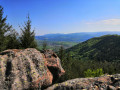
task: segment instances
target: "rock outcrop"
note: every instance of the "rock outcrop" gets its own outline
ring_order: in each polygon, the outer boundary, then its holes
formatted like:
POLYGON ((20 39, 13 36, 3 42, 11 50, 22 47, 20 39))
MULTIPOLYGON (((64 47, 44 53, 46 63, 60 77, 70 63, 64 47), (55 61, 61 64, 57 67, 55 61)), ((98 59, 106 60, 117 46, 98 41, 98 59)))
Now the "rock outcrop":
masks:
POLYGON ((84 90, 82 89, 87 90, 120 90, 120 74, 115 74, 117 75, 105 75, 100 77, 90 78, 79 78, 66 81, 62 83, 55 84, 52 86, 46 89, 47 90, 84 90))
POLYGON ((42 52, 37 51, 37 50, 32 48, 28 48, 28 49, 21 50, 17 49, 12 49, 4 51, 0 53, 0 90, 22 90, 39 88, 48 86, 52 84, 55 80, 63 74, 65 73, 65 72, 61 66, 60 60, 55 53, 54 54, 51 50, 47 50, 41 53, 42 52))

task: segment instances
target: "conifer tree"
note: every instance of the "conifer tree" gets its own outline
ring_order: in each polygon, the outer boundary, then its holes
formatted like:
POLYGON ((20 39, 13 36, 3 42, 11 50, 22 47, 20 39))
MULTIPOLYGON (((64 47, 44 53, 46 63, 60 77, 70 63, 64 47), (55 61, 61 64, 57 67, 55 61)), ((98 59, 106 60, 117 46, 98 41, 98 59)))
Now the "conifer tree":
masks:
POLYGON ((47 45, 48 45, 46 40, 44 40, 42 44, 42 49, 43 51, 47 49, 47 45))
POLYGON ((61 63, 64 69, 66 66, 66 57, 64 48, 61 44, 61 46, 58 52, 58 57, 60 58, 61 62, 61 63))
POLYGON ((8 42, 7 35, 11 29, 13 27, 11 26, 10 25, 6 23, 7 17, 8 16, 4 17, 3 16, 3 9, 1 5, 0 7, 0 51, 2 51, 6 49, 7 49, 7 44, 8 42))
POLYGON ((22 31, 20 39, 22 49, 23 48, 36 48, 37 46, 37 44, 35 40, 35 35, 34 31, 35 30, 31 31, 31 21, 29 17, 29 14, 27 18, 28 19, 26 23, 25 21, 25 25, 22 29, 21 27, 21 31, 22 31))
POLYGON ((65 54, 63 46, 61 44, 61 47, 60 47, 58 55, 61 60, 62 61, 63 61, 65 54))

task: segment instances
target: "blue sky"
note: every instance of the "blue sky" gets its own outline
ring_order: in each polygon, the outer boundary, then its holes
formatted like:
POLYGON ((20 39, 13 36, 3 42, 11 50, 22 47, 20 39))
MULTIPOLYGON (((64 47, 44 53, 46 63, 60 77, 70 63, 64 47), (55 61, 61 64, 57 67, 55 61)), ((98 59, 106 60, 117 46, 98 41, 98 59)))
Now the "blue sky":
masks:
POLYGON ((0 0, 0 6, 1 4, 4 8, 4 16, 7 15, 7 22, 13 25, 13 29, 14 28, 19 32, 20 32, 19 25, 22 26, 26 20, 26 17, 29 12, 30 16, 32 23, 32 29, 36 28, 35 29, 35 31, 36 35, 40 35, 52 33, 69 33, 84 32, 88 32, 107 31, 120 31, 120 0, 0 0))

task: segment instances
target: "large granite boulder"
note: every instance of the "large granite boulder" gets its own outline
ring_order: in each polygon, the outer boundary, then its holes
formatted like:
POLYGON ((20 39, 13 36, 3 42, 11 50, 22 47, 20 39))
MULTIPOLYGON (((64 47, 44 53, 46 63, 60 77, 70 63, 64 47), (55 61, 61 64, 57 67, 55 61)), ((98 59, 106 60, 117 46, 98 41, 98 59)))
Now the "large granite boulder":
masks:
POLYGON ((66 81, 62 83, 54 84, 54 85, 47 88, 46 90, 120 90, 120 74, 115 74, 117 75, 104 75, 100 77, 90 78, 78 78, 66 81))
POLYGON ((34 89, 48 86, 52 84, 55 80, 65 73, 65 72, 61 66, 60 60, 54 52, 50 50, 47 50, 41 53, 42 52, 36 51, 38 50, 31 48, 26 49, 22 50, 18 49, 14 49, 6 50, 0 53, 0 90, 19 90, 34 89))

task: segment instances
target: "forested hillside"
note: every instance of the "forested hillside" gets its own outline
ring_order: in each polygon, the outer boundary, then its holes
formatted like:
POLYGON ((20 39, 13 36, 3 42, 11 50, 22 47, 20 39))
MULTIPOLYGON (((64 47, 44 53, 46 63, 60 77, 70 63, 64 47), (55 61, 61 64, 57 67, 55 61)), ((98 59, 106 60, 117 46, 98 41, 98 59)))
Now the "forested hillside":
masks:
POLYGON ((60 78, 59 82, 75 78, 84 77, 97 77, 104 74, 113 74, 120 73, 120 40, 120 36, 118 35, 107 35, 99 37, 90 39, 86 41, 76 45, 70 48, 65 50, 61 47, 58 54, 61 60, 63 68, 64 68, 66 72, 64 76, 60 78))
POLYGON ((102 61, 106 60, 109 61, 120 60, 120 36, 118 35, 104 35, 106 36, 96 37, 98 38, 93 38, 81 43, 74 46, 66 50, 66 52, 67 52, 71 53, 72 57, 79 60, 81 59, 88 60, 95 60, 102 61))
POLYGON ((51 49, 55 51, 59 51, 57 50, 61 47, 59 46, 62 46, 66 49, 71 47, 77 44, 92 38, 98 37, 104 35, 116 35, 114 34, 119 35, 120 35, 120 32, 116 32, 112 31, 114 32, 85 32, 77 33, 63 34, 48 34, 41 36, 35 36, 35 38, 38 44, 38 48, 41 49, 42 48, 42 44, 45 40, 47 44, 47 48, 50 49, 51 49))

